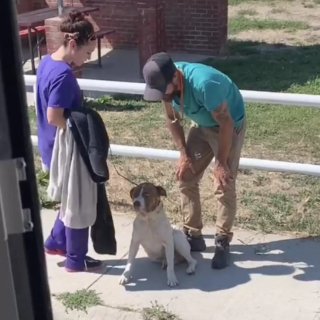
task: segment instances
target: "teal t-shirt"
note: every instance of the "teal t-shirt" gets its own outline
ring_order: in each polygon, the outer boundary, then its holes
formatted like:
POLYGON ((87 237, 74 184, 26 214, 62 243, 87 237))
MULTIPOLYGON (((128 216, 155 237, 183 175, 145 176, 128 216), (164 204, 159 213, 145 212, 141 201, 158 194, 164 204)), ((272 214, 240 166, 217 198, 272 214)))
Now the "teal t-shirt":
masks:
MULTIPOLYGON (((174 64, 183 72, 184 78, 184 90, 183 94, 184 100, 184 115, 189 118, 199 125, 205 127, 210 127, 219 126, 217 122, 213 119, 211 112, 217 109, 225 99, 226 100, 229 111, 234 123, 234 127, 239 127, 244 119, 245 111, 243 99, 238 87, 234 84, 230 78, 221 72, 209 66, 198 63, 178 62, 174 64)), ((176 97, 173 101, 172 104, 175 109, 180 112, 180 98, 176 97)))

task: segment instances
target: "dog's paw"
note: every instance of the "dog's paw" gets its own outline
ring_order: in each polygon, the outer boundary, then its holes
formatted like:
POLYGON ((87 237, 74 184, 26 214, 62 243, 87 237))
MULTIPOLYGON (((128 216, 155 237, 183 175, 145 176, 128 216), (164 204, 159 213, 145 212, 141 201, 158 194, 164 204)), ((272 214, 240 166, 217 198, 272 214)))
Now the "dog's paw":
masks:
POLYGON ((191 275, 195 273, 197 262, 196 260, 192 260, 194 261, 190 262, 186 271, 188 275, 191 275))
POLYGON ((122 274, 119 280, 119 284, 121 285, 125 285, 125 284, 129 283, 130 278, 129 275, 128 275, 124 273, 125 274, 122 274))
POLYGON ((178 285, 178 281, 174 273, 170 274, 168 274, 168 286, 173 287, 178 285))

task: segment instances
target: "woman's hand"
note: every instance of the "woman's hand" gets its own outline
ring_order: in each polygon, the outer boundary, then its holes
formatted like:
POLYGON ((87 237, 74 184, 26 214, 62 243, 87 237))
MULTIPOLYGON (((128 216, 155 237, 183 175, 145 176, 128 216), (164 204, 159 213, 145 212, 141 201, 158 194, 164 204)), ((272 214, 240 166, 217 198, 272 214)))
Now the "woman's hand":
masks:
POLYGON ((215 181, 222 190, 225 191, 228 189, 228 183, 230 176, 230 170, 227 164, 225 163, 218 163, 220 162, 216 163, 215 164, 213 168, 213 177, 215 181))
POLYGON ((190 158, 186 155, 181 155, 179 160, 178 160, 176 172, 176 176, 177 180, 181 181, 183 176, 183 175, 187 169, 189 169, 193 172, 191 173, 195 173, 195 171, 191 158, 190 158))

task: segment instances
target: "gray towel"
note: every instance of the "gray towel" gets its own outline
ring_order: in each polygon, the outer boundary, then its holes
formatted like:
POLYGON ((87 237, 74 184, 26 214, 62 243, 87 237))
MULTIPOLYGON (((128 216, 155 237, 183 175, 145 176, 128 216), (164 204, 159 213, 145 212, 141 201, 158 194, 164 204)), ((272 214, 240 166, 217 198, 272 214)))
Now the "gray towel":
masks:
POLYGON ((95 223, 97 211, 97 186, 92 180, 79 152, 68 123, 66 130, 57 128, 50 170, 50 176, 49 185, 47 191, 48 195, 53 201, 61 203, 60 212, 60 218, 68 228, 79 229, 90 227, 95 223))

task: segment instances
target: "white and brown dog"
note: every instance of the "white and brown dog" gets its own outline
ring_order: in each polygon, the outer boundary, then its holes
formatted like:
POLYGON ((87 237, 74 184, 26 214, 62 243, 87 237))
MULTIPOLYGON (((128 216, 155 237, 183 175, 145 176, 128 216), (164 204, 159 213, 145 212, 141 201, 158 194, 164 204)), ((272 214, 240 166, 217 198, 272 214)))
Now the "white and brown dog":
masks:
POLYGON ((166 267, 168 283, 169 286, 176 286, 178 283, 174 270, 174 264, 183 261, 187 261, 188 265, 186 272, 189 274, 193 274, 196 268, 197 262, 191 255, 190 245, 187 240, 186 235, 180 230, 171 226, 169 221, 165 213, 161 199, 162 196, 166 197, 166 191, 161 187, 157 187, 150 183, 143 183, 132 189, 130 195, 133 201, 133 205, 137 215, 133 224, 133 231, 126 268, 119 281, 119 283, 123 285, 128 283, 131 276, 132 266, 141 244, 150 259, 161 263, 166 267))

